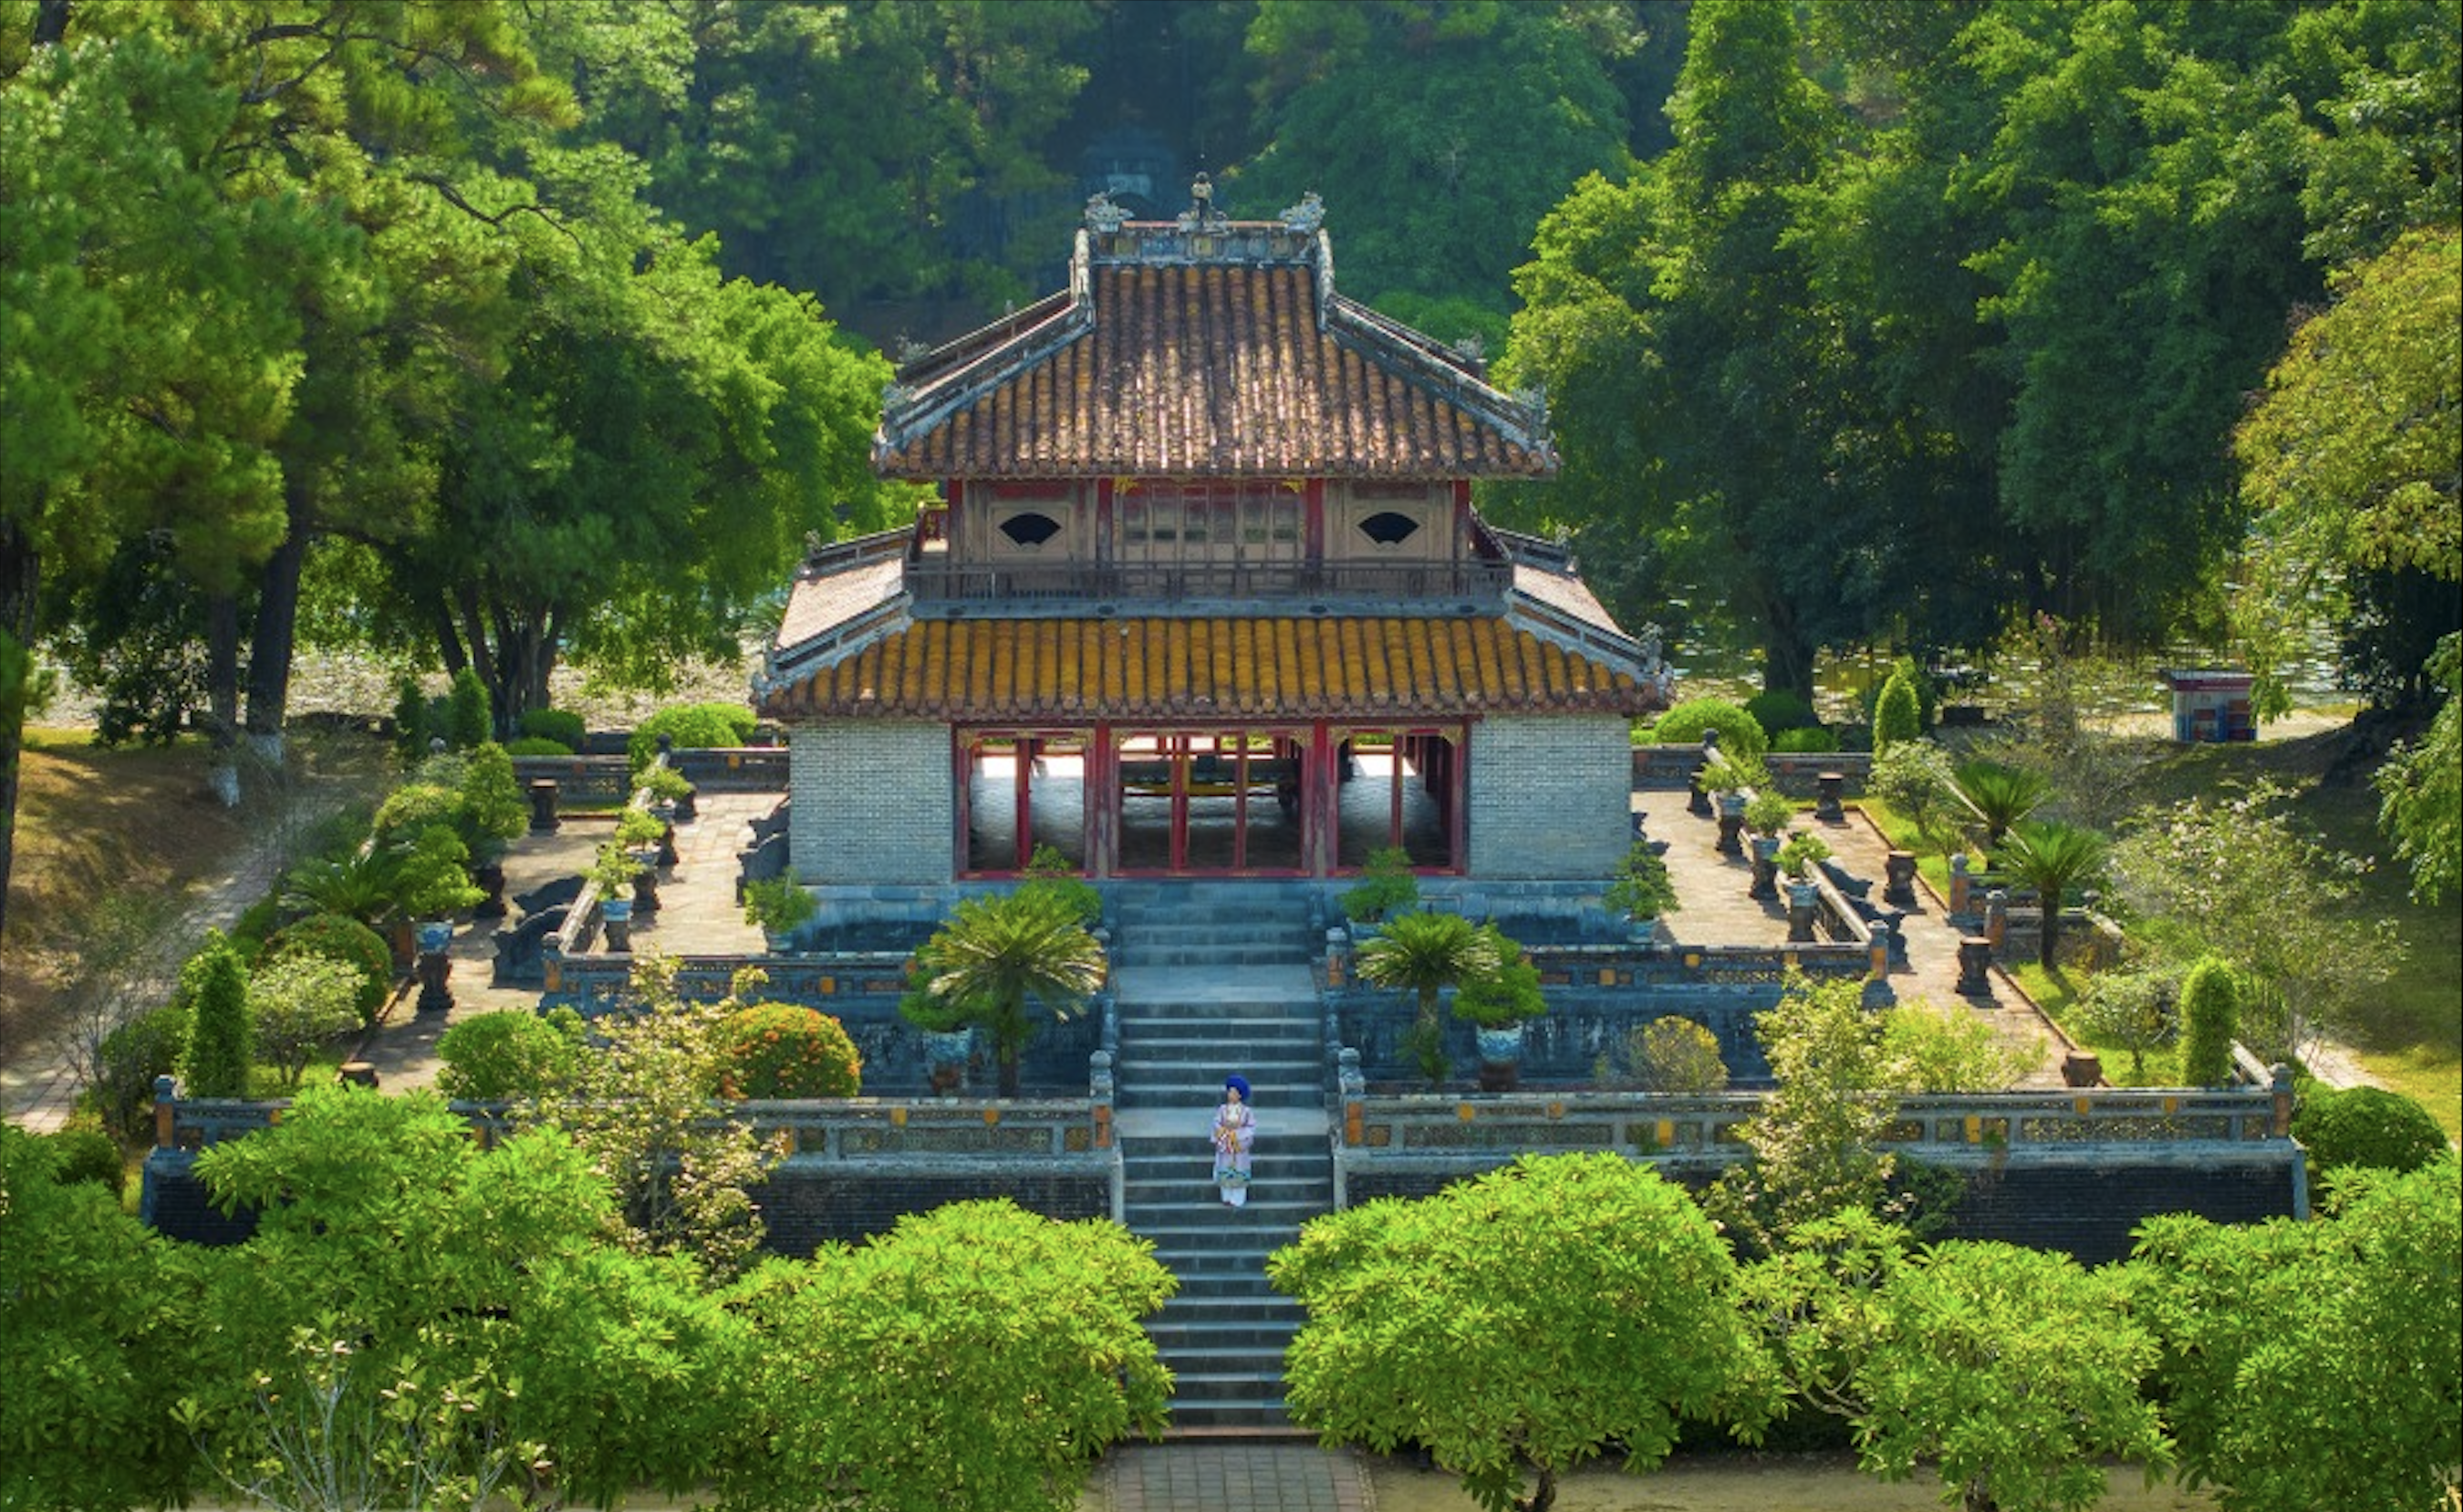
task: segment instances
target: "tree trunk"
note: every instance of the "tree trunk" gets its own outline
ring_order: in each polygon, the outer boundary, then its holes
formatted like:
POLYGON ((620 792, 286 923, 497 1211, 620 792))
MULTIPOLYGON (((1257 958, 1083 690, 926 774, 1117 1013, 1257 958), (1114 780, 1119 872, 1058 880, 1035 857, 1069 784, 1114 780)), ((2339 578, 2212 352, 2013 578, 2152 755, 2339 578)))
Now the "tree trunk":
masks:
POLYGON ((1810 703, 1814 699, 1816 648, 1805 641, 1793 610, 1782 597, 1773 596, 1765 599, 1763 648, 1765 691, 1791 693, 1810 703))
POLYGON ((299 585, 312 521, 303 481, 286 481, 286 536, 266 562, 251 649, 246 730, 251 745, 276 770, 283 764, 283 735, 295 642, 299 585))
MULTIPOLYGON (((14 520, 0 516, 0 944, 5 944, 7 896, 13 860, 13 832, 18 805, 26 689, 33 673, 32 647, 39 604, 40 551, 14 520)), ((0 962, 10 959, 5 949, 0 949, 0 962)))
POLYGON ((1551 1512, 1556 1500, 1557 1484, 1553 1468, 1548 1466, 1535 1466, 1534 1488, 1531 1496, 1519 1504, 1520 1512, 1551 1512))
POLYGON ((237 807, 241 794, 234 755, 239 715, 238 666, 239 612, 235 594, 220 592, 209 596, 207 611, 208 627, 207 712, 211 751, 209 781, 217 798, 226 809, 237 807))

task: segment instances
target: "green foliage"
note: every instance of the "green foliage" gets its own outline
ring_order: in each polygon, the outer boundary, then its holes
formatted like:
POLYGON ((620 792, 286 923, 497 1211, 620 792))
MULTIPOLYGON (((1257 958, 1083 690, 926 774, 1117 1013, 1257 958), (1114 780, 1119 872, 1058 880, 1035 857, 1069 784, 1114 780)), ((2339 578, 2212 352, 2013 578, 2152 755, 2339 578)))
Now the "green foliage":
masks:
POLYGON ((218 1204, 258 1211, 255 1236, 218 1257, 200 1306, 216 1326, 180 1375, 180 1423, 218 1472, 275 1506, 308 1506, 313 1482, 340 1487, 360 1506, 475 1505, 490 1480, 510 1493, 528 1482, 527 1466, 551 1464, 560 1495, 602 1505, 643 1486, 681 1490, 710 1479, 735 1454, 740 1407, 730 1366, 742 1335, 688 1264, 627 1256, 604 1242, 621 1210, 591 1156, 553 1130, 528 1127, 483 1146, 434 1093, 307 1088, 279 1125, 206 1152, 197 1169, 218 1204))
POLYGON ((443 918, 479 903, 486 894, 469 880, 469 849, 454 829, 436 824, 420 831, 410 847, 399 858, 393 904, 401 916, 416 919, 443 918))
POLYGON ((2041 1050, 2033 1056, 2005 1042, 1987 1022, 1958 1008, 1943 1010, 1919 998, 1891 1006, 1881 1013, 1881 1052, 1890 1089, 1907 1093, 1955 1093, 2003 1091, 2015 1089, 2037 1066, 2041 1050))
POLYGON ((458 827, 465 811, 461 794, 451 786, 414 780, 395 788, 379 807, 372 825, 372 834, 378 845, 408 843, 429 826, 458 827))
MULTIPOLYGON (((92 1183, 102 1185, 116 1201, 120 1193, 125 1175, 121 1151, 113 1138, 97 1128, 69 1126, 40 1136, 50 1147, 54 1160, 54 1177, 60 1184, 92 1183)), ((6 1207, 0 1204, 0 1215, 5 1213, 6 1207)))
POLYGON ((518 724, 519 734, 526 739, 552 741, 566 753, 578 752, 587 742, 587 727, 582 716, 572 711, 544 707, 533 707, 523 711, 518 724))
POLYGON ((1703 1095, 1725 1091, 1730 1077, 1716 1036, 1703 1025, 1675 1015, 1664 1015, 1630 1032, 1625 1048, 1626 1058, 1642 1087, 1647 1091, 1670 1095, 1703 1095))
POLYGON ((1834 854, 1831 849, 1820 836, 1809 832, 1799 832, 1789 836, 1774 859, 1781 875, 1811 877, 1813 866, 1834 854))
POLYGON ((564 1006, 546 1016, 520 1008, 479 1014, 450 1026, 436 1043, 441 1065, 436 1081, 438 1091, 450 1100, 487 1103, 553 1098, 575 1079, 579 1057, 585 1052, 583 1023, 574 1010, 564 1006))
POLYGON ((510 843, 528 832, 530 809, 514 772, 508 749, 490 740, 469 750, 460 788, 464 838, 476 861, 499 859, 510 843))
POLYGON ((1776 837, 1792 820, 1797 810, 1794 801, 1775 787, 1763 787, 1746 805, 1743 813, 1744 825, 1755 833, 1767 837, 1776 837))
POLYGON ((2185 1214, 2157 1217, 2141 1227, 2137 1251, 2140 1311, 2164 1343, 2155 1381, 2189 1484, 2215 1486, 2224 1504, 2250 1512, 2297 1512, 2321 1506, 2430 1508, 2447 1494, 2463 1449, 2463 1210, 2455 1160, 2449 1155, 2407 1175, 2353 1170, 2339 1182, 2323 1220, 2221 1225, 2185 1214))
POLYGON ((199 1261, 121 1212, 117 1189, 107 1192, 92 1180, 63 1180, 58 1144, 0 1121, 0 1356, 16 1363, 19 1380, 0 1395, 0 1504, 28 1507, 120 1508, 178 1503, 194 1493, 195 1453, 173 1417, 174 1398, 185 1387, 182 1373, 163 1365, 188 1358, 199 1261))
POLYGON ((443 734, 453 750, 469 750, 492 739, 494 722, 488 691, 475 671, 466 666, 452 676, 447 694, 447 719, 443 734))
POLYGON ((1970 760, 1957 766, 1951 787, 1952 796, 1982 831, 1982 843, 1989 849, 1997 848, 2013 825, 2025 818, 2051 794, 2051 783, 2040 773, 1982 760, 1970 760))
POLYGON ((2100 1041, 2121 1047, 2131 1054, 2131 1082, 2142 1085, 2146 1072, 2145 1052, 2171 1044, 2179 1033, 2181 991, 2185 973, 2176 968, 2158 966, 2101 971, 2091 979, 2082 999, 2069 1012, 2083 1031, 2100 1041))
POLYGON ((2417 742, 2398 743, 2372 780, 2382 799, 2380 830, 2396 842, 2396 856, 2410 868, 2414 899, 2433 905, 2447 893, 2463 887, 2463 635, 2449 635, 2441 640, 2428 670, 2445 693, 2428 730, 2417 742))
MULTIPOLYGON (((1437 1011, 1441 991, 1495 975, 1500 963, 1499 937, 1457 914, 1413 911, 1392 918, 1357 951, 1356 969, 1361 980, 1376 986, 1413 992, 1418 1000, 1414 1029, 1423 1038, 1418 1053, 1425 1071, 1443 1063, 1429 1043, 1438 1027, 1437 1011)), ((1442 1079, 1442 1069, 1428 1075, 1431 1083, 1442 1079)))
POLYGON ((2231 1047, 2238 1030, 2238 989, 2234 971, 2223 961, 2212 958, 2198 962, 2188 974, 2181 988, 2181 1075, 2186 1086, 2210 1087, 2224 1085, 2232 1078, 2231 1047))
POLYGON ((1771 774, 1761 756, 1732 753, 1722 749, 1711 760, 1705 764, 1696 777, 1703 790, 1711 793, 1776 792, 1771 774))
POLYGON ((1297 1242, 1268 1257, 1268 1277, 1309 1313, 1285 1358, 1288 1397, 1293 1418, 1329 1442, 1358 1443, 1379 1453, 1423 1445, 1486 1512, 1549 1505, 1558 1477, 1618 1446, 1633 1469, 1654 1467, 1669 1453, 1681 1419, 1755 1423, 1761 1413, 1753 1343, 1727 1297, 1735 1270, 1724 1241, 1680 1188, 1613 1154, 1524 1158, 1416 1201, 1381 1199, 1308 1221, 1297 1242))
POLYGON ((658 846, 666 834, 667 824, 644 808, 629 807, 618 813, 614 835, 614 843, 629 851, 646 852, 658 846))
POLYGON ((733 747, 748 743, 758 721, 748 705, 724 702, 664 706, 640 723, 628 738, 627 748, 634 773, 645 770, 657 753, 658 736, 668 736, 674 749, 733 747))
POLYGON ((404 767, 413 766, 427 757, 430 733, 441 735, 443 730, 430 731, 428 717, 428 700, 416 678, 404 674, 397 681, 392 715, 395 750, 404 767))
POLYGON ((734 1011, 716 1026, 717 1049, 722 1062, 719 1090, 722 1096, 757 1099, 843 1098, 859 1094, 862 1058, 839 1021, 804 1006, 756 1003, 734 1011))
POLYGON ((1636 841, 1630 848, 1617 876, 1609 884, 1602 899, 1606 907, 1633 920, 1649 919, 1681 908, 1674 885, 1664 858, 1646 842, 1636 841))
POLYGON ((2083 886, 2098 876, 2110 848, 2108 839, 2093 831, 2051 821, 2019 823, 1997 860, 2005 872, 2038 893, 2043 913, 2039 943, 2039 963, 2049 970, 2055 963, 2063 896, 2069 890, 2083 886))
POLYGON ((1877 756, 1902 743, 1918 739, 1923 729, 1916 692, 1908 679, 1899 671, 1894 671, 1883 685, 1873 712, 1873 746, 1877 756))
POLYGON ((1518 943, 1502 934, 1493 923, 1480 926, 1492 937, 1499 964, 1492 974, 1469 979, 1458 987, 1452 1005, 1454 1015, 1484 1028, 1507 1028, 1548 1011, 1537 966, 1530 961, 1518 943))
POLYGON ((1038 891, 1062 899, 1090 930, 1101 922, 1103 903, 1100 890, 1077 875, 1077 869, 1057 848, 1046 844, 1034 847, 1025 877, 1018 891, 1038 891))
POLYGON ((1719 1177, 1705 1205, 1745 1239, 1770 1248, 1779 1234, 1853 1206, 1885 1212, 1898 1157, 1879 1147, 1896 1113, 1893 1069, 1883 1046, 1880 1021, 1863 1008, 1861 982, 1815 981, 1794 974, 1776 1005, 1754 1018, 1776 1087, 1738 1133, 1753 1156, 1719 1177))
POLYGON ((1936 848, 1946 848, 1955 841, 1955 829, 1951 817, 1958 810, 1954 783, 1954 769, 1948 752, 1929 740, 1913 739, 1893 744, 1876 754, 1866 791, 1915 827, 1919 834, 1936 848))
POLYGON ((769 936, 789 937, 818 912, 818 902, 813 894, 791 875, 749 881, 744 887, 744 919, 769 936))
POLYGON ((1399 846, 1373 849, 1367 857, 1362 878, 1338 896, 1346 917, 1355 924, 1375 923, 1417 906, 1421 893, 1406 851, 1399 846))
POLYGON ((634 881, 644 869, 643 864, 633 850, 616 840, 609 840, 599 846, 589 868, 584 873, 585 879, 596 887, 602 900, 629 901, 634 881))
POLYGON ((249 1013, 246 967, 219 931, 209 931, 204 947, 183 967, 182 977, 192 1004, 191 1027, 180 1069, 183 1094, 197 1098, 246 1097, 254 1048, 249 1013))
POLYGON ((1842 748, 1838 736, 1826 727, 1817 725, 1783 730, 1774 737, 1773 751, 1783 753, 1824 754, 1838 752, 1842 748))
POLYGON ((1810 700, 1791 689, 1772 689, 1758 693, 1746 701, 1743 707, 1764 732, 1774 739, 1787 731, 1819 726, 1820 722, 1810 700))
POLYGON ((2321 1173, 2345 1167, 2363 1167, 2398 1173, 2414 1171, 2446 1155, 2449 1148, 2443 1132, 2422 1105, 2401 1093, 2365 1085, 2340 1090, 2313 1081, 2302 1086, 2291 1134, 2307 1149, 2312 1165, 2321 1173))
POLYGON ((1905 1480, 1921 1465, 1939 1472, 1945 1503, 2012 1512, 2082 1512, 2103 1497, 2107 1456, 2159 1467, 2170 1451, 2155 1404, 2142 1396, 2141 1383, 2157 1363, 2158 1340, 2133 1314, 2127 1282, 2118 1270, 2088 1271, 2066 1255, 2006 1244, 1951 1241, 1912 1252, 1902 1231, 1853 1211, 1793 1230, 1784 1250, 1748 1269, 1738 1287, 1743 1311, 1759 1326, 1793 1404, 1835 1414, 1855 1426, 1861 1467, 1885 1480, 1905 1480))
POLYGON ((2233 966, 2241 994, 2239 1036, 2263 1059, 2297 1059, 2317 1033, 2348 1023, 2387 979, 2406 947, 2391 919, 2362 920, 2346 908, 2368 863, 2332 850, 2294 827, 2284 789, 2263 781, 2242 792, 2207 795, 2139 815, 2113 847, 2109 863, 2118 903, 2125 911, 2132 936, 2160 960, 2183 965, 2212 954, 2233 966))
POLYGON ((358 1001, 363 980, 352 963, 314 952, 297 951, 260 962, 248 983, 248 1006, 256 1055, 280 1072, 286 1090, 296 1089, 315 1052, 338 1036, 362 1026, 358 1001))
POLYGON ((1067 1512, 1078 1505, 1094 1455, 1130 1435, 1161 1436, 1170 1381, 1141 1321, 1159 1311, 1177 1285, 1144 1241, 1107 1221, 1055 1222, 1001 1200, 957 1203, 900 1219, 894 1230, 856 1248, 827 1245, 807 1264, 768 1263, 726 1296, 730 1313, 746 1318, 760 1346, 742 1364, 751 1452, 732 1458, 718 1484, 726 1506, 782 1511, 856 1504, 884 1512, 1067 1512))
POLYGON ((654 762, 640 776, 636 790, 647 793, 651 800, 658 802, 678 803, 697 792, 695 787, 678 768, 654 762))
POLYGON ((130 1142, 150 1137, 156 1078, 178 1072, 186 1056, 192 1014, 188 992, 181 991, 169 1003, 132 1017, 111 1030, 100 1043, 97 1059, 99 1077, 87 1092, 96 1112, 112 1135, 130 1142))
POLYGON ((1891 680, 1903 681, 1914 694, 1916 701, 1915 729, 1909 733, 1917 736, 1932 728, 1935 723, 1941 687, 1939 681, 1911 657, 1903 655, 1894 659, 1887 673, 1878 681, 1868 682, 1862 695, 1865 721, 1876 727, 1876 753, 1882 748, 1879 734, 1881 699, 1888 692, 1891 680))
POLYGON ((391 948, 378 931, 345 915, 320 913, 302 916, 268 937, 256 961, 258 970, 290 957, 313 957, 338 962, 350 971, 353 1005, 360 1025, 372 1025, 393 991, 396 978, 391 948))
POLYGON ((574 755, 574 750, 552 739, 541 737, 523 736, 506 743, 505 748, 511 757, 560 757, 574 755))
POLYGON ((1107 968, 1102 947, 1089 935, 1069 898, 1025 888, 1008 896, 965 898, 919 955, 928 964, 927 990, 944 1002, 962 1006, 966 1020, 981 1026, 992 1043, 1001 1097, 1018 1094, 1020 1053, 1038 1026, 1028 1011, 1035 1004, 1062 1022, 1078 1013, 1102 984, 1107 968))
POLYGON ((1741 758, 1758 757, 1770 749, 1768 736, 1758 720, 1744 707, 1723 699, 1704 698, 1679 702, 1662 714, 1651 731, 1651 741, 1661 744, 1699 744, 1705 732, 1716 730, 1720 752, 1741 758))

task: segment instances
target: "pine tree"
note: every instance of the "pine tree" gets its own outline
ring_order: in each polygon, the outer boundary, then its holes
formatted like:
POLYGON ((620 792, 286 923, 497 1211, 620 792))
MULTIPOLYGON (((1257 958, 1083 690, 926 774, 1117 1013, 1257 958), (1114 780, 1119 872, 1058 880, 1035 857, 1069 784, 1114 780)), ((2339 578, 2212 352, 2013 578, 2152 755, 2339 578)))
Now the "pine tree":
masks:
POLYGON ((209 931, 206 945, 184 968, 183 975, 193 1004, 193 1018, 188 1046, 182 1066, 185 1094, 194 1098, 246 1097, 253 1056, 252 1034, 248 1013, 246 972, 238 955, 223 935, 209 931))

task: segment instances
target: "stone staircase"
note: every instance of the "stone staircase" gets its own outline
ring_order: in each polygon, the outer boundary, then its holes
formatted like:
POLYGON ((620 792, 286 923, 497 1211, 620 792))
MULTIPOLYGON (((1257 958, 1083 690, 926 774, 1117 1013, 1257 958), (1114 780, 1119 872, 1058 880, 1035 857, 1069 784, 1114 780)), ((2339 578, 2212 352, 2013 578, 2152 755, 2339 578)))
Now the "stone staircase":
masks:
POLYGON ((1178 1276, 1181 1288, 1149 1328, 1177 1381, 1173 1409, 1175 1433, 1241 1436, 1290 1434, 1281 1390, 1281 1357, 1303 1317, 1297 1304, 1274 1290, 1263 1275, 1266 1254, 1296 1240, 1301 1222, 1331 1210, 1334 1190, 1325 1109, 1322 1026, 1308 967, 1311 943, 1304 898, 1279 889, 1220 884, 1202 890, 1153 883, 1110 900, 1120 1046, 1115 1083, 1129 1228, 1155 1242, 1158 1258, 1178 1276), (1239 1210, 1223 1206, 1213 1184, 1208 1133, 1225 1075, 1236 1071, 1251 1082, 1259 1127, 1248 1204, 1239 1210))

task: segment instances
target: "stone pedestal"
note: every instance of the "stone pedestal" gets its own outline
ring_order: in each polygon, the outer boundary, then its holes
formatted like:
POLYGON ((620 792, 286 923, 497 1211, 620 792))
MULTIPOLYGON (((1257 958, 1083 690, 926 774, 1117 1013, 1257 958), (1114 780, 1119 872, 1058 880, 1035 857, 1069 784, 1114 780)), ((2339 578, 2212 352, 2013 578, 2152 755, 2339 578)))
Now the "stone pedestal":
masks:
POLYGON ((1816 885, 1808 881, 1790 881, 1786 887, 1789 927, 1788 941, 1792 943, 1814 942, 1817 938, 1815 925, 1819 907, 1819 893, 1816 885))
POLYGON ((1717 798, 1718 831, 1715 848, 1719 853, 1733 855, 1740 854, 1746 799, 1739 793, 1723 793, 1717 798))
POLYGON ((1713 812, 1711 797, 1703 782, 1704 774, 1717 755, 1716 745, 1717 734, 1715 730, 1704 732, 1701 755, 1693 770, 1688 808, 1689 813, 1698 817, 1709 817, 1713 812))
POLYGON ((1992 992, 1989 973, 1993 959, 1993 947, 1990 940, 1979 936, 1968 936, 1961 939, 1957 950, 1958 977, 1955 990, 1962 996, 1991 998, 1992 992))
POLYGON ((624 899, 621 907, 611 902, 602 902, 600 918, 605 951, 612 953, 630 953, 631 899, 624 899))
POLYGON ((556 832, 561 826, 557 813, 558 787, 553 779, 536 779, 528 784, 528 795, 531 806, 530 833, 543 834, 556 832))
POLYGON ((2065 1053, 2061 1069, 2063 1086, 2076 1089, 2092 1088, 2103 1084, 2103 1076, 2099 1055, 2086 1051, 2071 1051, 2065 1053))
POLYGON ((1752 878, 1748 896, 1757 899, 1769 899, 1776 896, 1776 858, 1780 843, 1774 837, 1755 836, 1751 843, 1752 878))
POLYGON ((1911 909, 1916 906, 1914 887, 1918 872, 1917 857, 1910 852, 1894 850, 1887 853, 1885 859, 1884 901, 1896 908, 1911 909))
POLYGON ((2008 927, 2008 896, 2006 891, 1996 888, 1988 892, 1985 904, 1983 935, 1994 950, 2000 950, 2006 942, 2008 927))
POLYGON ((657 850, 657 865, 673 867, 679 864, 681 858, 676 847, 676 831, 674 823, 668 822, 663 828, 657 850))
POLYGON ((1842 772, 1826 771, 1817 774, 1817 800, 1815 814, 1817 819, 1825 822, 1840 822, 1843 820, 1842 795, 1845 777, 1842 772))
POLYGON ((360 1060, 343 1062, 338 1069, 338 1081, 344 1084, 360 1086, 372 1090, 379 1089, 379 1077, 377 1069, 372 1063, 360 1060))
POLYGON ((494 919, 506 917, 508 909, 503 894, 506 881, 505 872, 501 863, 492 861, 475 868, 472 873, 473 882, 482 889, 485 896, 472 910, 473 918, 494 919))
POLYGON ((657 890, 658 876, 654 867, 645 865, 636 873, 633 884, 632 909, 636 915, 656 913, 662 907, 657 890))
POLYGON ((445 1013, 452 1007, 453 1000, 449 987, 451 959, 443 948, 421 951, 416 967, 416 979, 420 986, 415 1008, 419 1014, 445 1013))

